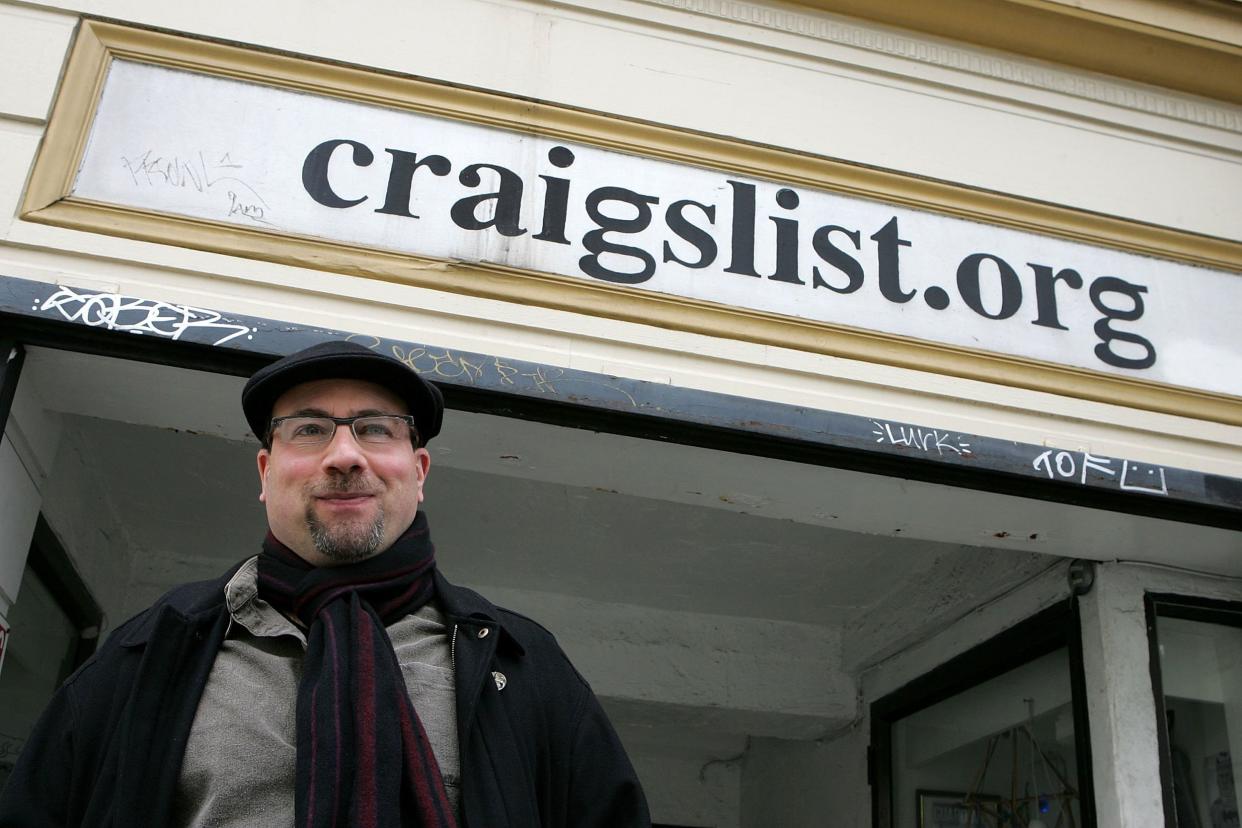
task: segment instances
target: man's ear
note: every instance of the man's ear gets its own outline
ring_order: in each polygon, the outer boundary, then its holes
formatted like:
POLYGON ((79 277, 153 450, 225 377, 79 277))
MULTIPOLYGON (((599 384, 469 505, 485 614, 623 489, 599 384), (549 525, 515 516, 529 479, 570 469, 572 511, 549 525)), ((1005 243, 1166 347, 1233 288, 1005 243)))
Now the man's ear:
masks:
POLYGON ((268 449, 262 448, 258 451, 257 460, 257 464, 261 487, 258 501, 266 503, 266 474, 268 466, 270 462, 270 453, 268 449))
POLYGON ((418 492, 417 493, 417 502, 422 503, 425 498, 424 488, 431 462, 431 458, 429 452, 424 448, 415 449, 415 457, 417 466, 416 475, 418 492))

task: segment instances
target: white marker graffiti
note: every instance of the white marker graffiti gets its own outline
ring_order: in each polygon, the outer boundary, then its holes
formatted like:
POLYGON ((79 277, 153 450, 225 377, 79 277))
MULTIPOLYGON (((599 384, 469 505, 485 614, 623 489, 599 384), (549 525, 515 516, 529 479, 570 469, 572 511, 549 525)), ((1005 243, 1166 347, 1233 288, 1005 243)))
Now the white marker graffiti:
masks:
POLYGON ((121 295, 104 293, 80 293, 70 288, 62 287, 50 297, 34 307, 37 311, 57 311, 67 320, 92 326, 140 334, 150 334, 178 340, 190 330, 212 330, 229 332, 211 344, 220 345, 245 334, 249 340, 254 329, 247 326, 224 322, 221 314, 210 310, 121 295))
POLYGON ((872 423, 875 427, 872 432, 877 438, 875 442, 888 444, 900 447, 915 448, 927 453, 934 450, 938 456, 943 456, 947 450, 959 456, 968 456, 973 453, 969 444, 962 435, 933 429, 925 429, 920 427, 899 425, 873 419, 872 423))
MULTIPOLYGON (((1072 479, 1082 485, 1087 485, 1088 471, 1110 478, 1117 476, 1113 458, 1095 456, 1088 452, 1057 451, 1049 448, 1032 459, 1032 466, 1035 470, 1042 471, 1051 479, 1072 479)), ((1167 496, 1168 491, 1164 467, 1149 466, 1122 459, 1121 464, 1121 473, 1116 482, 1123 491, 1137 491, 1167 496)))
POLYGON ((1123 460, 1123 468, 1120 483, 1121 489, 1129 491, 1140 491, 1155 494, 1168 495, 1168 490, 1164 467, 1157 466, 1148 466, 1123 460))

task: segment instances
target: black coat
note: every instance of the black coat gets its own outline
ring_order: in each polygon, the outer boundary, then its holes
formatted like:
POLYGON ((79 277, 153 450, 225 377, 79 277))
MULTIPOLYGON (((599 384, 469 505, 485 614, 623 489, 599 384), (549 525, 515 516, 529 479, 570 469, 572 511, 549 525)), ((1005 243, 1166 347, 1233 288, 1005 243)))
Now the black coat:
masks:
MULTIPOLYGON (((0 798, 0 826, 160 826, 168 824, 181 762, 201 693, 228 625, 223 589, 232 572, 217 580, 183 585, 113 632, 98 652, 67 680, 37 724, 0 798)), ((566 658, 550 633, 528 618, 496 607, 471 590, 452 586, 437 574, 437 595, 448 624, 453 625, 461 773, 462 823, 470 828, 546 826, 619 828, 650 825, 646 803, 632 766, 591 689, 566 658), (491 671, 502 672, 508 681, 500 691, 491 671)))

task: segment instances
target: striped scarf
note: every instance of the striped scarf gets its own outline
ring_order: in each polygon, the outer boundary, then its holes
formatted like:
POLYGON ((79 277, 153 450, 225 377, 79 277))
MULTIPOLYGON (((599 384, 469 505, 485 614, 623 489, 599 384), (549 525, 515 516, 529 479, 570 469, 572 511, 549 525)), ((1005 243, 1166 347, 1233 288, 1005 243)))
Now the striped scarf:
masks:
POLYGON ((410 825, 436 828, 456 826, 437 762, 411 699, 385 626, 420 608, 434 596, 434 553, 425 516, 419 512, 411 526, 387 551, 358 563, 320 568, 311 566, 268 533, 259 560, 259 596, 308 629, 308 645, 297 699, 296 828, 383 828, 410 825))

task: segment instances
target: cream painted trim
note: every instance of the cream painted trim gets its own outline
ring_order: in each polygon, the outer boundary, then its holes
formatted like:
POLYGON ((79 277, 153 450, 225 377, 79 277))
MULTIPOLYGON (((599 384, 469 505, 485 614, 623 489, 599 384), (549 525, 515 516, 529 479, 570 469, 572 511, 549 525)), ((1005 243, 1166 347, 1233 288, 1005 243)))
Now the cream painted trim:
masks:
MULTIPOLYGON (((1242 99, 1242 7, 1232 2, 1190 2, 1179 0, 919 0, 791 0, 797 5, 948 38, 1241 105, 1242 99)), ((680 0, 682 6, 694 9, 706 0, 680 0)), ((718 0, 730 5, 735 0, 718 0)))
MULTIPOLYGON (((1085 72, 1075 66, 1041 61, 1022 54, 985 48, 959 40, 950 41, 910 30, 892 29, 867 20, 819 13, 815 8, 793 6, 774 8, 769 0, 641 0, 647 4, 687 13, 680 27, 691 32, 701 23, 689 15, 709 18, 741 27, 730 39, 749 44, 757 29, 808 38, 824 43, 998 81, 1010 86, 1019 85, 1204 127, 1242 133, 1242 108, 1228 102, 1199 97, 1195 99, 1179 91, 1137 84, 1125 78, 1085 72)), ((581 9, 591 9, 598 0, 558 0, 581 9)), ((866 8, 875 15, 891 9, 887 4, 875 4, 866 8)), ((1242 44, 1242 8, 1240 4, 1236 40, 1242 44)), ((1126 0, 1138 4, 1164 5, 1166 0, 1126 0)), ((1183 21, 1183 28, 1195 30, 1198 20, 1183 21)), ((1098 4, 1120 3, 1124 0, 1093 0, 1098 4)), ((1124 10, 1132 15, 1150 9, 1124 10)), ((1175 11, 1183 14, 1186 7, 1180 4, 1175 11)), ((630 13, 637 20, 641 10, 630 13)))
POLYGON ((22 219, 59 226, 520 303, 962 377, 1242 426, 1242 399, 1024 359, 647 292, 636 289, 487 264, 460 264, 287 234, 276 234, 218 223, 92 202, 69 195, 109 64, 117 57, 473 122, 882 201, 1008 227, 1242 272, 1242 244, 1113 218, 761 146, 484 92, 96 21, 83 20, 21 210, 22 219))

